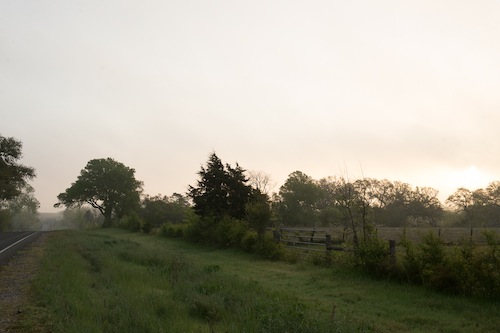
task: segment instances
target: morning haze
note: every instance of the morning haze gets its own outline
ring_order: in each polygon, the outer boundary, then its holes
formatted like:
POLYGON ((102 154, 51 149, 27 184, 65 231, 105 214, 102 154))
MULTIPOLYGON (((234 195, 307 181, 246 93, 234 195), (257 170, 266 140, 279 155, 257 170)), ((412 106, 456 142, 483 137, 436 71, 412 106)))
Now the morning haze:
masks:
POLYGON ((394 180, 439 189, 442 201, 462 185, 472 190, 499 178, 500 164, 497 144, 500 140, 499 124, 500 50, 500 4, 496 1, 406 1, 315 1, 221 1, 143 2, 125 1, 112 5, 98 1, 72 2, 57 0, 48 2, 7 0, 0 3, 0 134, 23 141, 23 163, 36 168, 37 178, 32 182, 43 213, 53 211, 59 193, 67 189, 90 159, 111 157, 134 169, 147 194, 185 193, 210 153, 216 151, 223 161, 269 174, 279 188, 293 171, 299 170, 316 179, 337 175, 394 180))

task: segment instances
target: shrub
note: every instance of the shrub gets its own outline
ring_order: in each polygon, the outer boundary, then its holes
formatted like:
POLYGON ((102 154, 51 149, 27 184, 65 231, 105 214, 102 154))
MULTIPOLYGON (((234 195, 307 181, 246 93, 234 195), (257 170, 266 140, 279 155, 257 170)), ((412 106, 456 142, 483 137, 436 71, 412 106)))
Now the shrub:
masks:
POLYGON ((227 216, 218 222, 215 227, 215 232, 213 238, 210 238, 209 241, 221 246, 226 247, 238 247, 241 245, 241 241, 246 232, 249 228, 247 223, 243 221, 227 216))
POLYGON ((241 240, 241 247, 244 251, 249 252, 254 252, 255 248, 258 238, 257 232, 253 230, 246 230, 241 240))
POLYGON ((259 256, 266 259, 277 260, 283 259, 285 256, 285 250, 282 244, 276 243, 272 235, 266 234, 265 236, 257 239, 255 246, 255 253, 259 256))
POLYGON ((401 260, 401 266, 400 264, 401 273, 407 282, 417 284, 422 284, 422 264, 416 248, 413 243, 405 238, 402 240, 401 245, 404 249, 405 253, 401 260))
POLYGON ((184 230, 189 226, 185 224, 164 224, 160 227, 159 231, 159 235, 171 238, 182 238, 184 235, 184 230))
POLYGON ((389 250, 386 242, 377 238, 372 238, 360 243, 360 244, 356 252, 357 264, 367 273, 380 277, 387 275, 393 271, 392 261, 389 254, 389 250))
POLYGON ((121 218, 118 222, 118 227, 126 229, 135 232, 142 230, 147 233, 149 233, 149 229, 144 229, 144 223, 143 221, 137 213, 134 212, 121 218), (146 231, 143 230, 148 230, 146 231))
POLYGON ((453 262, 449 256, 446 256, 445 247, 439 237, 432 233, 430 233, 423 237, 423 241, 420 245, 421 252, 422 284, 430 286, 442 290, 453 292, 457 291, 459 289, 457 276, 453 274, 453 262))

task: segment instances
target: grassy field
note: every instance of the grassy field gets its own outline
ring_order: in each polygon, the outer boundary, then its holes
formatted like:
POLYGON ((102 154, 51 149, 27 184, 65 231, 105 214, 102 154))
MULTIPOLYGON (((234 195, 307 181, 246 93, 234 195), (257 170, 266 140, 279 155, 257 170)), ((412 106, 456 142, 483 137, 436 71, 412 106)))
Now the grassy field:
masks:
POLYGON ((497 332, 500 326, 499 309, 500 302, 495 302, 445 295, 418 287, 373 280, 358 273, 340 268, 321 268, 305 263, 291 264, 258 260, 251 256, 237 251, 208 248, 182 241, 131 233, 119 230, 99 230, 91 232, 62 231, 52 234, 46 246, 45 258, 34 282, 32 306, 22 313, 21 327, 15 329, 20 332, 497 332))

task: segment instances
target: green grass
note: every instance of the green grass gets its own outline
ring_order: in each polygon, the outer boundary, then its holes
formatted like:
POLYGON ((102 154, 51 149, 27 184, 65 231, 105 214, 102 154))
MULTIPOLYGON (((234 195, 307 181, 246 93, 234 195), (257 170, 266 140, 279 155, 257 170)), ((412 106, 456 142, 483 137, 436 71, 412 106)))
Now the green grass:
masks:
POLYGON ((182 241, 125 232, 120 230, 99 230, 91 232, 64 231, 54 234, 47 243, 45 259, 33 285, 33 305, 22 314, 20 332, 316 332, 496 332, 500 326, 499 302, 445 295, 419 287, 373 280, 353 271, 339 268, 320 268, 304 263, 293 264, 258 260, 247 254, 232 250, 220 250, 196 245, 182 241))

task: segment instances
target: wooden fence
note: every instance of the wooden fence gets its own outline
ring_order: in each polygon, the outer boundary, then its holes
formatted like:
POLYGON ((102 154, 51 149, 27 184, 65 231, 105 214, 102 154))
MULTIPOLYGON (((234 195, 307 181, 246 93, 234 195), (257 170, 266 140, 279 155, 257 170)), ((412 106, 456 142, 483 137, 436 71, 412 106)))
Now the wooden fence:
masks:
MULTIPOLYGON (((318 251, 322 252, 334 250, 339 251, 352 251, 352 233, 350 229, 346 228, 300 228, 284 227, 273 231, 275 241, 285 245, 288 249, 306 253, 310 251, 318 251)), ((419 243, 425 235, 432 233, 439 237, 447 245, 459 244, 464 241, 472 241, 477 244, 485 244, 484 231, 494 231, 500 239, 500 228, 460 228, 456 227, 412 228, 394 227, 396 228, 382 227, 376 229, 377 235, 380 239, 388 241, 390 254, 395 254, 397 244, 404 238, 414 242, 419 243)))
POLYGON ((326 251, 335 250, 342 251, 347 250, 345 243, 349 232, 346 228, 340 233, 332 234, 329 229, 319 228, 282 228, 273 231, 275 241, 285 245, 286 247, 306 251, 326 251))

